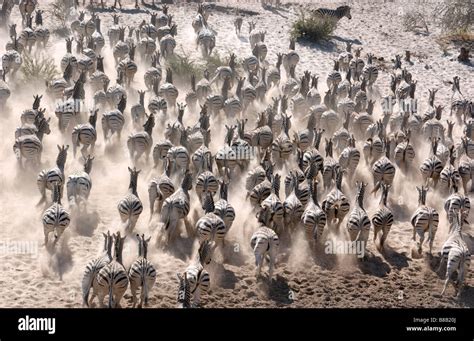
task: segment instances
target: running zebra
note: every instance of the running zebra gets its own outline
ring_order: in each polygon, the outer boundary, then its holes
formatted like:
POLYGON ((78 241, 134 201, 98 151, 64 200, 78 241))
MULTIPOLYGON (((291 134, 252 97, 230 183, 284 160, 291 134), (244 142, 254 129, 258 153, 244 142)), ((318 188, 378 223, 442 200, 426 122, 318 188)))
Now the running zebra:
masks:
POLYGON ((148 296, 156 280, 156 271, 152 263, 147 258, 148 244, 151 238, 145 239, 144 233, 140 236, 138 233, 136 236, 138 240, 138 257, 131 266, 128 274, 130 283, 130 287, 132 295, 133 307, 135 307, 137 303, 137 297, 136 299, 137 290, 141 287, 140 298, 140 302, 137 308, 141 308, 143 304, 147 307, 148 303, 148 296))
POLYGON ((391 186, 393 182, 395 175, 396 169, 390 159, 391 147, 390 149, 391 141, 388 139, 386 139, 384 144, 386 155, 375 162, 372 168, 373 177, 374 183, 374 188, 381 180, 385 184, 391 186))
POLYGON ((441 295, 444 295, 448 285, 451 281, 455 291, 455 296, 458 296, 462 290, 466 274, 469 268, 471 255, 467 244, 462 233, 462 228, 463 214, 462 209, 454 212, 454 213, 450 220, 450 233, 448 238, 442 248, 440 265, 437 272, 439 272, 446 263, 447 266, 444 286, 441 295), (453 276, 456 271, 457 273, 457 277, 456 281, 453 280, 453 276))
POLYGON ((362 243, 363 248, 364 252, 367 246, 371 224, 370 220, 366 211, 364 208, 364 199, 365 189, 367 185, 366 183, 356 181, 356 186, 357 190, 355 202, 355 206, 349 216, 347 223, 347 228, 349 235, 351 241, 357 243, 362 243))
POLYGON ((443 170, 443 166, 441 161, 436 154, 438 143, 438 139, 433 139, 432 144, 431 155, 426 159, 425 159, 420 167, 420 171, 421 171, 424 183, 427 185, 429 180, 432 180, 433 184, 433 187, 436 187, 440 176, 441 171, 443 170))
POLYGON ((120 306, 120 302, 129 285, 129 280, 124 265, 123 267, 122 256, 123 245, 126 237, 121 238, 120 231, 113 235, 114 243, 114 253, 112 261, 105 265, 99 272, 97 276, 98 300, 103 306, 104 299, 107 294, 109 297, 108 304, 108 308, 115 308, 120 306))
POLYGON ((449 151, 450 153, 449 162, 443 169, 440 174, 440 189, 444 191, 444 193, 451 193, 452 188, 459 188, 461 184, 461 177, 458 170, 454 165, 456 157, 454 154, 454 146, 452 146, 449 151))
POLYGON ((413 241, 417 242, 417 250, 420 255, 422 254, 422 247, 424 240, 426 231, 428 233, 428 240, 430 244, 430 255, 432 251, 432 247, 437 230, 439 222, 439 215, 436 209, 433 208, 426 205, 426 195, 428 191, 428 187, 422 186, 421 187, 416 186, 419 196, 418 200, 419 204, 418 208, 413 215, 411 219, 411 223, 413 227, 413 241), (419 241, 415 241, 417 233, 419 237, 419 241))
POLYGON ((265 222, 265 226, 272 228, 277 234, 277 235, 281 236, 285 228, 284 217, 285 213, 283 204, 279 197, 280 183, 281 176, 278 173, 273 176, 272 186, 272 190, 270 195, 262 201, 261 206, 262 210, 269 210, 271 213, 270 220, 265 222))
POLYGON ((123 128, 125 122, 124 111, 126 107, 126 97, 122 96, 120 101, 117 106, 117 109, 104 113, 102 119, 102 124, 104 139, 106 142, 114 133, 118 133, 117 134, 119 141, 121 137, 121 132, 123 128), (109 137, 109 132, 111 133, 109 137))
POLYGON ((455 184, 453 187, 453 193, 445 200, 444 207, 448 220, 451 221, 453 213, 461 210, 463 220, 462 218, 461 224, 464 225, 466 224, 469 225, 469 223, 467 219, 469 215, 470 209, 470 200, 468 196, 463 195, 458 192, 458 188, 455 184))
POLYGON ((311 197, 304 211, 301 219, 304 226, 307 238, 311 246, 315 249, 318 244, 322 242, 322 239, 327 218, 325 213, 322 209, 318 201, 318 192, 317 188, 318 184, 318 180, 310 182, 310 187, 311 197))
POLYGON ((296 174, 290 171, 291 181, 285 189, 286 193, 286 198, 283 203, 284 213, 284 219, 286 231, 290 233, 297 229, 299 223, 300 223, 303 212, 303 206, 299 198, 299 192, 300 190, 298 180, 296 174))
POLYGON ((349 19, 353 18, 352 17, 350 11, 351 8, 348 6, 340 6, 335 9, 336 10, 324 8, 318 8, 317 10, 313 10, 312 12, 316 17, 325 18, 323 19, 329 18, 336 21, 336 22, 343 18, 343 17, 347 17, 349 19))
MULTIPOLYGON (((101 255, 97 258, 92 260, 86 265, 86 269, 83 276, 82 282, 83 302, 83 306, 89 307, 93 301, 94 298, 98 295, 98 291, 97 276, 101 269, 105 266, 112 261, 112 254, 113 238, 109 230, 107 234, 103 233, 104 239, 104 246, 101 255), (89 295, 92 288, 92 294, 89 300, 89 295)), ((103 305, 103 302, 100 303, 103 305)))
MULTIPOLYGON (((226 227, 226 235, 231 227, 236 216, 235 208, 229 203, 228 198, 228 189, 229 183, 224 180, 220 180, 220 198, 215 204, 214 213, 218 216, 223 220, 226 227)), ((229 178, 229 176, 226 177, 229 178)))
POLYGON ((405 141, 397 144, 394 150, 394 161, 397 166, 403 173, 407 174, 413 165, 414 161, 416 155, 414 147, 410 143, 410 138, 405 141))
POLYGON ((151 150, 153 146, 153 141, 152 134, 155 123, 154 114, 152 113, 148 116, 147 120, 143 126, 144 130, 143 132, 134 133, 128 136, 127 145, 129 152, 131 160, 136 164, 139 158, 145 153, 146 161, 148 163, 151 150))
POLYGON ((56 160, 56 167, 52 168, 48 170, 43 170, 38 174, 37 179, 37 186, 41 194, 41 198, 37 205, 40 205, 46 201, 46 189, 52 190, 54 182, 59 186, 59 195, 62 199, 64 182, 65 180, 64 169, 67 157, 67 152, 69 148, 69 145, 65 146, 61 146, 57 145, 58 150, 58 154, 56 160))
POLYGON ((97 137, 96 125, 98 108, 91 111, 88 123, 80 124, 75 126, 72 133, 73 151, 73 155, 75 158, 77 149, 82 143, 81 153, 84 158, 88 154, 93 154, 97 137), (90 146, 90 152, 88 149, 90 146))
POLYGON ((340 225, 349 211, 350 209, 350 204, 347 198, 342 191, 342 171, 338 171, 336 174, 335 188, 328 194, 326 198, 322 203, 322 208, 326 214, 328 223, 328 227, 333 228, 338 231, 340 225))
POLYGON ((196 257, 193 263, 186 268, 185 273, 186 278, 189 282, 189 290, 192 297, 191 302, 191 306, 198 307, 200 304, 201 291, 205 293, 209 291, 210 285, 210 278, 209 273, 204 269, 212 262, 212 256, 216 246, 214 242, 205 241, 200 244, 196 257))
POLYGON ((191 308, 191 292, 189 280, 188 280, 186 272, 185 271, 183 275, 178 274, 177 272, 177 277, 179 282, 178 289, 178 296, 177 298, 178 308, 191 308))
POLYGON ((26 168, 27 164, 31 164, 35 169, 41 165, 41 156, 43 148, 42 141, 44 134, 50 134, 51 132, 49 124, 51 118, 46 119, 42 116, 37 115, 35 119, 36 130, 35 134, 19 136, 15 141, 13 146, 13 150, 15 154, 19 164, 21 168, 26 168))
POLYGON ((44 231, 44 242, 46 247, 50 246, 54 247, 57 243, 65 230, 70 224, 70 214, 61 204, 60 188, 59 183, 55 182, 52 184, 53 198, 53 202, 51 206, 43 213, 42 219, 44 231), (53 233, 54 239, 52 245, 49 245, 49 237, 50 233, 53 233))
POLYGON ((143 210, 143 206, 141 201, 138 196, 137 190, 138 176, 141 170, 131 169, 129 166, 128 169, 130 174, 130 178, 129 189, 127 195, 121 200, 119 202, 117 207, 121 218, 122 222, 126 224, 124 229, 128 232, 132 232, 136 224, 139 217, 143 210))
MULTIPOLYGON (((272 279, 279 247, 279 239, 277 234, 271 229, 262 225, 251 237, 250 245, 254 253, 256 265, 256 274, 257 280, 260 276, 262 266, 265 260, 267 259, 269 263, 269 269, 268 278, 271 282, 272 279)), ((260 215, 264 215, 270 213, 268 210, 262 210, 260 215)))
POLYGON ((207 194, 205 200, 203 204, 203 208, 206 214, 196 222, 196 229, 199 241, 201 244, 205 241, 213 241, 217 244, 223 245, 225 236, 227 231, 226 225, 223 220, 219 216, 214 213, 215 209, 213 199, 211 194, 207 194))
POLYGON ((175 192, 175 187, 173 183, 170 178, 169 160, 165 157, 165 165, 163 174, 161 176, 153 178, 150 182, 148 189, 149 196, 150 210, 150 220, 154 213, 155 205, 158 200, 157 208, 157 212, 161 213, 162 206, 165 199, 167 198, 175 192))
POLYGON ((165 235, 167 246, 179 235, 178 226, 179 220, 183 219, 188 230, 188 232, 191 231, 191 227, 188 227, 187 216, 190 210, 190 196, 189 192, 192 188, 192 181, 193 183, 192 175, 188 170, 184 176, 180 188, 167 198, 165 200, 162 207, 161 216, 161 221, 163 224, 163 232, 165 235))
POLYGON ((66 185, 67 196, 70 207, 75 206, 79 204, 83 201, 87 201, 92 187, 92 182, 90 177, 90 173, 92 168, 92 163, 94 158, 89 155, 84 158, 84 166, 83 171, 80 171, 73 174, 69 175, 67 180, 66 185))
POLYGON ((379 206, 377 210, 374 214, 371 221, 374 228, 374 238, 373 240, 378 250, 384 251, 385 242, 392 226, 394 218, 393 213, 387 205, 388 193, 391 187, 382 182, 378 182, 377 186, 381 187, 382 191, 379 206), (379 232, 383 232, 378 243, 376 243, 379 232))

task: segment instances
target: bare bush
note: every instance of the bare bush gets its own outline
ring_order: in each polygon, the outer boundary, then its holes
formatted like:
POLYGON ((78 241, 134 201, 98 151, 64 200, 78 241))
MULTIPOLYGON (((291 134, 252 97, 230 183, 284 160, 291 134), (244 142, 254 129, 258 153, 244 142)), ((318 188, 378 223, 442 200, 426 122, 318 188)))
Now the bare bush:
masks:
POLYGON ((474 7, 471 0, 444 0, 444 2, 438 5, 433 12, 435 18, 440 24, 441 27, 444 32, 467 32, 473 29, 474 21, 474 7))
POLYGON ((405 13, 402 18, 405 31, 416 32, 424 29, 424 33, 428 34, 429 32, 427 22, 423 14, 417 11, 411 11, 405 13))

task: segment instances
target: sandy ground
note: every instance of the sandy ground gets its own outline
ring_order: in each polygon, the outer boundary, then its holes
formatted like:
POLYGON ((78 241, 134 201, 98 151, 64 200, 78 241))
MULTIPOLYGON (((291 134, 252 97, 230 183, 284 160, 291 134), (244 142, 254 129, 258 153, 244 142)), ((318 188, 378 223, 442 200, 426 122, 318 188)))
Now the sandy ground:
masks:
MULTIPOLYGON (((433 270, 438 264, 437 254, 447 235, 447 226, 443 208, 444 196, 428 193, 428 203, 437 208, 442 217, 435 243, 435 257, 412 258, 411 226, 409 220, 417 205, 416 185, 421 184, 417 173, 406 178, 397 170, 395 190, 391 195, 391 206, 395 214, 395 221, 388 239, 389 248, 384 256, 372 244, 372 231, 368 245, 369 259, 363 263, 350 256, 340 257, 318 254, 313 257, 302 234, 298 232, 290 249, 282 248, 274 279, 256 281, 254 259, 250 246, 250 237, 257 225, 251 208, 242 191, 243 179, 232 179, 229 201, 236 208, 237 217, 227 238, 225 263, 218 255, 210 268, 212 291, 202 297, 203 307, 474 307, 474 283, 471 269, 465 281, 468 287, 459 299, 451 298, 451 287, 448 295, 440 297, 443 281, 433 270)), ((121 225, 116 206, 127 190, 129 157, 123 137, 121 146, 106 152, 99 121, 99 132, 96 159, 92 172, 93 189, 91 194, 88 215, 74 218, 59 247, 53 256, 43 249, 42 209, 35 206, 40 196, 35 184, 36 172, 28 173, 19 171, 12 149, 15 127, 20 126, 19 113, 31 105, 35 93, 45 93, 42 85, 23 84, 19 81, 9 86, 14 90, 2 115, 0 150, 0 199, 2 203, 0 218, 0 241, 3 247, 0 259, 0 307, 81 307, 81 280, 86 263, 97 255, 102 246, 101 231, 116 231, 121 225), (20 243, 31 245, 24 254, 13 249, 20 243)), ((422 113, 427 108, 428 88, 440 88, 435 102, 449 107, 451 88, 443 82, 460 75, 463 93, 468 98, 474 98, 473 67, 453 61, 457 55, 453 48, 446 57, 435 41, 440 29, 432 25, 428 36, 403 31, 400 16, 407 3, 379 3, 373 4, 352 4, 352 20, 341 19, 331 42, 320 45, 305 43, 297 45, 296 49, 301 58, 297 73, 309 70, 321 77, 321 95, 325 87, 325 78, 332 65, 332 61, 343 50, 345 41, 351 41, 363 47, 362 56, 369 52, 387 61, 409 49, 413 54, 413 65, 404 64, 418 82, 417 91, 422 113)), ((172 253, 165 253, 152 246, 148 256, 157 269, 157 281, 150 294, 150 307, 175 307, 177 291, 176 273, 185 269, 195 249, 193 242, 183 237, 172 253)), ((245 3, 242 8, 260 13, 250 19, 257 21, 257 28, 267 30, 268 61, 274 64, 277 52, 288 50, 288 31, 299 7, 289 6, 264 11, 259 5, 245 3)), ((244 19, 243 37, 234 34, 233 13, 212 12, 209 22, 218 31, 216 51, 226 55, 232 49, 240 58, 251 54, 246 32, 248 16, 244 19)), ((194 46, 191 19, 195 12, 195 5, 169 7, 178 25, 177 52, 183 49, 198 59, 194 46)), ((57 129, 52 100, 43 100, 42 105, 47 107, 47 115, 52 117, 53 133, 44 139, 43 168, 52 168, 56 155, 56 143, 70 143, 70 135, 62 136, 57 129)), ((137 231, 156 235, 156 218, 149 224, 147 186, 150 179, 159 173, 147 165, 140 176, 138 190, 145 208, 137 224, 137 231)), ((65 52, 64 40, 52 35, 47 51, 58 62, 65 52)), ((137 255, 136 241, 129 237, 124 250, 124 263, 128 267, 137 255)), ((148 16, 142 13, 129 14, 125 10, 120 21, 127 25, 135 25, 148 16)), ((388 94, 389 74, 381 71, 376 84, 381 95, 388 94)), ((66 166, 66 175, 82 168, 81 161, 70 153, 66 166)), ((361 159, 356 178, 372 183, 372 176, 361 159)), ((105 53, 106 72, 113 80, 115 74, 111 50, 105 53)), ((216 152, 223 139, 219 128, 213 131, 212 151, 216 152)), ((144 66, 140 65, 132 88, 142 89, 144 66)), ((370 216, 377 207, 379 199, 368 195, 366 206, 370 216)), ((101 13, 104 37, 111 22, 110 13, 101 13)), ((201 213, 197 200, 193 196, 191 216, 196 220, 201 213)), ((355 189, 353 184, 344 184, 344 189, 353 203, 355 189)), ((417 146, 418 157, 422 159, 428 155, 428 146, 417 146)), ((162 127, 154 130, 155 142, 164 135, 162 127)), ((137 103, 135 92, 129 91, 129 106, 137 103)), ((18 8, 14 8, 12 18, 20 28, 18 8)), ((121 306, 132 306, 128 291, 121 306)), ((195 116, 187 113, 185 120, 187 124, 195 121, 195 116)), ((122 136, 127 136, 134 128, 128 123, 122 136)), ((7 36, 2 34, 0 42, 3 51, 7 36)), ((305 124, 295 119, 293 130, 305 124)), ((52 25, 51 18, 45 15, 45 25, 52 25)), ((374 112, 377 117, 382 113, 379 104, 374 112)), ((49 5, 41 0, 41 7, 47 10, 49 5)), ((456 129, 455 138, 461 137, 461 130, 456 129)), ((315 6, 331 4, 318 2, 315 6)))

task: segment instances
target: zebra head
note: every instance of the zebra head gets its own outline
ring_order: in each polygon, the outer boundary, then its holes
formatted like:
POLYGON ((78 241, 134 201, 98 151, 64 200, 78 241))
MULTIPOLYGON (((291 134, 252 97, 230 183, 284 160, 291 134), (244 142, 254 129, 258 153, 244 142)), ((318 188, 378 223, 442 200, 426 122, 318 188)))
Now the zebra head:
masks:
POLYGON ((340 17, 344 16, 351 20, 352 17, 350 11, 350 6, 346 6, 348 5, 344 6, 340 6, 335 10, 341 13, 343 15, 340 17))
POLYGON ((62 170, 64 170, 64 167, 66 162, 67 156, 67 152, 69 148, 69 145, 63 145, 61 146, 57 145, 58 151, 58 155, 56 159, 56 165, 62 170))

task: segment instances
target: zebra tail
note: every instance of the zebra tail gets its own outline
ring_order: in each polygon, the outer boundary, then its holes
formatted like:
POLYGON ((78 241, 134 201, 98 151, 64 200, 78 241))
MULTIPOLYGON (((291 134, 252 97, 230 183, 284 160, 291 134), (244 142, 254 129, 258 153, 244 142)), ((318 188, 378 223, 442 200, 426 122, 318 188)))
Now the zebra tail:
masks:
POLYGON ((144 305, 146 306, 148 303, 148 290, 146 277, 144 273, 142 273, 142 278, 143 288, 142 286, 143 293, 143 297, 144 305))
POLYGON ((92 270, 92 272, 85 273, 82 281, 83 301, 83 306, 88 307, 89 307, 89 302, 88 304, 90 291, 94 277, 93 275, 94 273, 92 270))
POLYGON ((112 283, 109 283, 109 308, 113 308, 114 306, 113 291, 113 278, 111 278, 112 282, 112 283))

